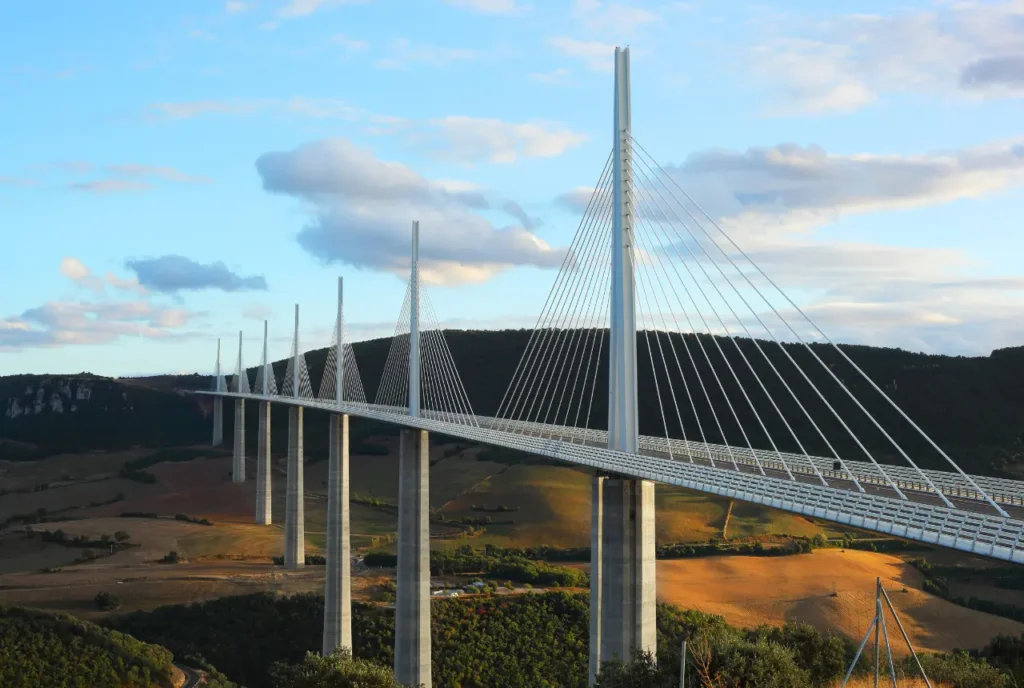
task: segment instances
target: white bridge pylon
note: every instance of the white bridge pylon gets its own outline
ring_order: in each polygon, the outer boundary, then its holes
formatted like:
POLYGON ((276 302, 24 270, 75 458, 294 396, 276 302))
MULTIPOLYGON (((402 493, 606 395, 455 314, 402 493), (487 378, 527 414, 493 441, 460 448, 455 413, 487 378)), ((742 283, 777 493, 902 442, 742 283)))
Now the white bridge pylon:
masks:
MULTIPOLYGON (((775 501, 785 482, 831 492, 874 496, 903 506, 940 507, 981 521, 955 529, 955 539, 983 543, 992 535, 1015 552, 1023 545, 1015 519, 1024 499, 1024 482, 967 475, 776 283, 685 190, 671 169, 661 166, 627 128, 619 143, 626 155, 609 154, 554 284, 498 408, 476 416, 427 291, 411 277, 374 401, 367 404, 354 351, 339 311, 317 395, 296 334, 280 383, 264 353, 251 396, 316 406, 344 404, 354 416, 369 411, 409 417, 412 322, 417 325, 420 416, 450 426, 453 435, 460 426, 475 427, 504 443, 527 437, 544 439, 553 454, 561 453, 557 443, 581 445, 595 451, 607 447, 611 307, 622 291, 622 276, 613 285, 612 234, 616 223, 628 218, 634 306, 637 403, 637 457, 658 457, 714 470, 709 492, 730 473, 756 476, 761 486, 756 501, 775 501), (628 179, 628 197, 617 203, 613 192, 617 180, 628 179), (921 459, 944 470, 920 468, 921 459)), ((211 394, 226 396, 249 384, 240 356, 232 385, 223 378, 219 348, 211 394)), ((883 520, 874 529, 889 533, 906 525, 883 520)))
POLYGON ((285 372, 278 382, 264 352, 251 393, 243 391, 249 380, 240 357, 232 385, 224 379, 219 353, 210 395, 272 401, 379 420, 546 456, 620 475, 677 485, 999 559, 1024 563, 1024 482, 967 475, 844 350, 828 338, 798 301, 789 296, 685 189, 675 170, 660 165, 627 127, 617 133, 616 146, 598 179, 562 266, 498 408, 474 410, 427 291, 411 276, 386 363, 372 403, 366 399, 355 355, 339 311, 316 394, 296 332, 285 372), (631 272, 636 380, 635 449, 614 439, 609 449, 609 402, 614 376, 610 358, 631 340, 608 334, 624 332, 623 282, 631 272), (613 236, 627 237, 628 252, 613 271, 613 236), (409 373, 418 369, 418 385, 410 385, 409 373))

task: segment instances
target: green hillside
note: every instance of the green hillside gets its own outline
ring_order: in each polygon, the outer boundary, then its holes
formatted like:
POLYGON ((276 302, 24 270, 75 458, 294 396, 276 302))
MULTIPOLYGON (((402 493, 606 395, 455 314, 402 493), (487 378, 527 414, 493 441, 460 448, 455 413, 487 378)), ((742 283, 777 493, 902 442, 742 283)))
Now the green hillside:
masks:
POLYGON ((65 686, 88 686, 92 688, 142 688, 171 685, 172 653, 165 648, 140 641, 128 635, 65 615, 48 613, 17 607, 0 607, 0 684, 6 688, 61 688, 65 686))
MULTIPOLYGON (((0 380, 0 458, 32 458, 62 451, 79 451, 140 445, 168 446, 208 442, 210 400, 177 394, 180 389, 210 389, 212 378, 194 375, 112 380, 94 377, 20 376, 0 380), (92 386, 92 397, 85 402, 77 400, 79 384, 92 386), (61 413, 50 408, 63 395, 61 413)), ((920 354, 889 348, 844 345, 843 350, 963 467, 976 473, 1014 475, 1024 463, 1024 348, 1002 349, 984 357, 956 357, 920 354)), ((448 332, 444 334, 476 414, 495 414, 532 332, 528 330, 448 332)), ((816 354, 834 371, 909 454, 926 467, 943 468, 948 466, 830 347, 812 345, 816 354)), ((876 458, 883 461, 903 462, 896 451, 805 349, 791 345, 788 350, 876 458)), ((838 451, 849 458, 864 459, 862 451, 773 344, 761 343, 773 363, 838 451)), ((741 349, 809 452, 828 455, 828 449, 751 340, 739 340, 741 349)), ((731 342, 720 342, 771 437, 782 450, 798 451, 796 444, 731 342)), ((641 433, 665 435, 644 336, 638 338, 641 433)), ((724 439, 709 411, 698 404, 698 417, 684 413, 682 429, 670 415, 669 435, 699 438, 698 418, 709 441, 743 445, 744 440, 732 418, 722 420, 724 439)), ((392 340, 380 339, 355 344, 355 352, 367 397, 373 400, 392 340)), ((772 448, 749 405, 734 403, 739 419, 756 448, 772 448)), ((327 442, 325 415, 311 412, 307 416, 307 446, 312 453, 322 452, 327 442)), ((313 388, 318 390, 326 356, 326 348, 306 353, 313 388)), ((275 451, 284 449, 287 410, 280 406, 273 413, 275 451)), ((596 393, 590 417, 592 427, 604 427, 608 395, 596 393)), ((396 429, 358 420, 352 430, 358 436, 394 433, 396 429)), ((686 335, 686 343, 718 352, 710 336, 686 335)), ((721 380, 731 399, 742 399, 735 381, 723 374, 721 380)), ((607 365, 603 358, 597 372, 597 390, 606 389, 607 365)), ((234 405, 225 405, 226 432, 230 441, 234 405)), ((255 434, 256 408, 247 406, 247 427, 255 434)), ((711 380, 707 363, 697 358, 701 376, 711 380)), ((273 364, 279 381, 284 375, 287 361, 273 364)), ((686 373, 686 383, 697 389, 697 375, 691 370, 686 373)), ((725 406, 720 391, 711 395, 718 408, 725 406)), ((664 379, 661 384, 664 403, 670 404, 664 379)), ((682 350, 682 337, 677 334, 673 343, 682 350)), ((675 372, 677 396, 683 382, 675 372)))

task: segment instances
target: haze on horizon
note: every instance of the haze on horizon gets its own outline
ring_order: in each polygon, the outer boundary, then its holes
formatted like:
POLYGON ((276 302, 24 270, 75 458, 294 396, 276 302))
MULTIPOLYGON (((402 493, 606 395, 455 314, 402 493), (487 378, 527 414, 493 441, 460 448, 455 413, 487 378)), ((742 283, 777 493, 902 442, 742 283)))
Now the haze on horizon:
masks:
POLYGON ((326 346, 334 318, 335 276, 346 278, 346 316, 353 338, 390 336, 403 301, 410 220, 421 220, 423 271, 442 325, 461 328, 532 327, 611 146, 612 62, 615 45, 632 46, 633 134, 766 270, 838 341, 970 356, 1024 343, 1020 217, 1024 215, 1024 133, 1020 129, 1024 76, 1024 1, 914 1, 900 5, 870 0, 848 15, 805 0, 717 5, 706 1, 500 0, 191 0, 99 10, 81 3, 41 0, 0 6, 0 25, 17 27, 0 47, 0 131, 8 132, 0 149, 0 232, 7 252, 0 295, 0 374, 85 371, 108 375, 212 370, 215 339, 225 340, 224 365, 234 365, 233 340, 245 329, 248 365, 256 364, 264 317, 271 320, 272 358, 287 356, 293 304, 301 303, 303 348, 326 346))

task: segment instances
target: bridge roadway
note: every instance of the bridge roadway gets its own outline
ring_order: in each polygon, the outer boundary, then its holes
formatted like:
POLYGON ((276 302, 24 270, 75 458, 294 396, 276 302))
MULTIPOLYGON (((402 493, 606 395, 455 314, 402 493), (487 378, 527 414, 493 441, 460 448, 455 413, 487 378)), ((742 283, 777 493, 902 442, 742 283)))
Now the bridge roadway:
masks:
POLYGON ((641 453, 637 455, 608 450, 605 432, 426 410, 418 417, 409 416, 407 408, 279 396, 199 391, 195 394, 271 402, 366 418, 517 450, 603 471, 715 494, 872 531, 1006 561, 1024 564, 1024 482, 972 475, 972 479, 1010 514, 1010 518, 999 516, 989 504, 981 500, 958 473, 926 470, 929 479, 959 508, 949 509, 910 467, 882 466, 908 498, 900 499, 871 462, 845 461, 865 490, 860 493, 845 470, 834 471, 831 459, 782 453, 795 479, 790 480, 776 452, 722 446, 645 436, 640 438, 641 453), (824 486, 812 467, 813 463, 829 485, 824 486), (756 461, 760 461, 766 475, 761 475, 756 461), (729 449, 740 470, 733 468, 729 449))

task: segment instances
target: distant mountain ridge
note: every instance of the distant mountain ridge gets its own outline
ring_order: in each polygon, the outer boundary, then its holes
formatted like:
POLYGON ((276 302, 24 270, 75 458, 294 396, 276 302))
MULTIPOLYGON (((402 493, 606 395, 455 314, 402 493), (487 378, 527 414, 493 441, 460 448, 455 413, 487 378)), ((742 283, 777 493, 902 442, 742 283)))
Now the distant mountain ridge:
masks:
MULTIPOLYGON (((118 379, 90 376, 23 376, 0 377, 0 458, 29 458, 58 452, 116 448, 134 445, 161 446, 203 443, 210 439, 210 399, 179 393, 185 389, 211 389, 212 377, 200 375, 118 379)), ((986 474, 1015 475, 1024 465, 1024 347, 1001 348, 984 357, 946 356, 914 353, 892 348, 846 345, 841 347, 902 409, 966 470, 986 474)), ((532 330, 446 331, 445 337, 476 414, 495 415, 529 339, 532 330)), ((908 453, 927 467, 949 468, 917 435, 830 347, 816 344, 811 347, 839 376, 908 453)), ((785 345, 813 381, 833 399, 836 410, 879 460, 903 463, 894 449, 801 346, 785 345)), ((809 453, 830 454, 751 340, 736 340, 809 453)), ((864 453, 796 376, 787 380, 842 455, 862 459, 864 453)), ((664 435, 645 342, 637 339, 641 433, 664 435)), ((368 400, 373 400, 392 342, 389 338, 356 343, 353 347, 368 400)), ((760 390, 749 394, 774 443, 783 451, 799 451, 787 429, 760 390)), ((753 445, 772 449, 750 407, 736 402, 735 409, 753 445)), ((326 443, 326 422, 319 413, 308 413, 306 438, 309 451, 318 453, 326 443)), ((314 390, 319 388, 328 349, 306 352, 305 356, 314 390)), ((721 346, 749 392, 756 387, 735 345, 721 346)), ((590 426, 605 427, 608 395, 599 393, 594 398, 590 426)), ((710 442, 722 441, 708 410, 698 405, 698 417, 710 442)), ((275 451, 284 448, 285 412, 278 408, 273 417, 275 451)), ((739 429, 723 420, 725 439, 735 446, 746 446, 739 429)), ((352 430, 361 434, 395 431, 391 428, 360 421, 352 430)), ((789 365, 772 342, 761 343, 780 370, 789 365)), ((700 436, 692 412, 683 416, 683 428, 690 439, 700 436)), ((225 404, 225 440, 231 440, 233 404, 225 404)), ((722 375, 722 382, 731 398, 743 399, 735 382, 722 375)), ((600 361, 597 390, 607 389, 607 360, 600 361)), ((256 422, 254 403, 247 405, 247 427, 254 437, 256 422)), ((285 375, 286 359, 273 364, 278 381, 285 375)), ((715 351, 710 335, 700 335, 700 343, 715 351)), ((673 420, 668 431, 675 437, 682 434, 673 420)), ((688 369, 687 378, 696 390, 696 373, 688 369)), ((697 362, 702 375, 710 379, 706 363, 697 362)), ((693 345, 698 336, 674 336, 693 345)), ((248 369, 251 384, 255 380, 256 368, 248 369)))

